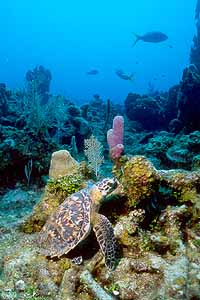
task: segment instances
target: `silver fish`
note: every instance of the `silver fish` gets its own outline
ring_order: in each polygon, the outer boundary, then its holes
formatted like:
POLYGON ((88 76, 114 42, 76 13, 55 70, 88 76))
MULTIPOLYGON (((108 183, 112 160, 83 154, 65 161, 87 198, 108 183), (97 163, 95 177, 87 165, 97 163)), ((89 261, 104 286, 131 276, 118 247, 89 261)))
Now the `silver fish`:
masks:
POLYGON ((122 79, 124 80, 128 80, 132 81, 133 79, 134 74, 133 73, 129 75, 123 72, 123 71, 119 69, 115 71, 116 75, 122 79))
POLYGON ((136 43, 140 40, 144 41, 145 42, 154 43, 158 43, 164 41, 168 39, 168 36, 165 34, 159 31, 151 31, 153 32, 148 32, 143 35, 139 35, 134 33, 134 34, 136 37, 136 39, 133 45, 134 47, 136 43))
POLYGON ((85 74, 90 75, 96 75, 100 72, 98 70, 94 69, 93 69, 89 71, 85 74))

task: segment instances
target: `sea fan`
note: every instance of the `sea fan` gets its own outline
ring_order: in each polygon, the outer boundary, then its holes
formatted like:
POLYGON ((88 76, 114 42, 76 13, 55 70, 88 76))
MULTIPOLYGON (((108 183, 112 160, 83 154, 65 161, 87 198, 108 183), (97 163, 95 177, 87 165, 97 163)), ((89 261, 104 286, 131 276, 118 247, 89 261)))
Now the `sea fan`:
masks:
POLYGON ((84 151, 85 155, 87 158, 89 165, 88 165, 91 170, 95 172, 96 178, 98 178, 100 167, 104 161, 103 151, 103 147, 101 143, 92 135, 89 139, 85 139, 84 144, 85 148, 84 151))

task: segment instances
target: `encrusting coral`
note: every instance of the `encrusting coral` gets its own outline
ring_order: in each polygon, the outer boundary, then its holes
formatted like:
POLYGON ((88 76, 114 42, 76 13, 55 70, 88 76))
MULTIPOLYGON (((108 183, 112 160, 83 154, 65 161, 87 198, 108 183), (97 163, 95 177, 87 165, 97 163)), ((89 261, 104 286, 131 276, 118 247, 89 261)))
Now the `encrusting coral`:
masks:
POLYGON ((134 207, 141 201, 145 199, 151 198, 154 193, 158 190, 159 177, 158 173, 151 162, 142 156, 134 156, 127 161, 123 166, 122 171, 121 182, 125 193, 129 201, 129 206, 134 207))

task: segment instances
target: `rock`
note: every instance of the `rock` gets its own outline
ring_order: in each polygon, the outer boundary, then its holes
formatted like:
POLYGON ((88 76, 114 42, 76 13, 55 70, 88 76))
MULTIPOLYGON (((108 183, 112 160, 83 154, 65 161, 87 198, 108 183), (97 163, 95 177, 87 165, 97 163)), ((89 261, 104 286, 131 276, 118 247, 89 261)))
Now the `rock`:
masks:
POLYGON ((172 195, 181 203, 189 203, 192 205, 194 205, 198 203, 200 198, 199 189, 200 177, 200 173, 199 171, 195 171, 191 172, 178 169, 180 170, 159 170, 159 172, 161 179, 162 185, 171 189, 172 189, 172 195))
POLYGON ((195 171, 200 169, 200 155, 199 154, 195 156, 194 156, 192 160, 192 170, 195 171))
POLYGON ((38 202, 41 195, 41 192, 31 191, 32 190, 28 191, 22 190, 21 188, 18 188, 10 190, 0 199, 0 231, 5 230, 9 231, 12 228, 18 224, 22 222, 22 218, 30 214, 31 211, 34 205, 38 202))
POLYGON ((77 300, 76 291, 76 287, 79 283, 79 280, 78 271, 75 267, 74 269, 70 269, 66 271, 65 272, 62 281, 59 291, 58 300, 77 300))
MULTIPOLYGON (((155 282, 158 287, 162 281, 162 272, 161 267, 164 264, 157 265, 157 269, 153 268, 151 261, 151 257, 149 254, 145 254, 142 258, 135 258, 127 257, 120 260, 119 264, 116 269, 111 276, 110 281, 110 288, 119 291, 119 300, 139 300, 143 299, 144 300, 148 300, 152 299, 152 294, 155 289, 155 282)), ((134 255, 137 257, 137 254, 134 255)), ((102 281, 106 279, 102 279, 102 281)))
POLYGON ((182 81, 180 85, 180 90, 178 100, 178 106, 179 114, 178 119, 182 122, 183 126, 187 132, 190 132, 196 130, 200 130, 200 123, 199 119, 200 111, 200 105, 199 101, 200 93, 200 77, 199 72, 195 66, 191 65, 183 71, 182 81))
POLYGON ((25 290, 26 286, 25 282, 22 280, 18 280, 15 284, 15 290, 19 292, 21 292, 25 290))
POLYGON ((168 158, 169 163, 177 168, 187 168, 189 164, 190 166, 191 160, 191 154, 187 148, 182 148, 184 147, 174 145, 167 150, 166 154, 167 160, 168 158))
POLYGON ((57 262, 47 259, 39 253, 34 235, 24 235, 16 232, 14 240, 9 236, 3 240, 1 238, 0 247, 1 275, 3 279, 3 285, 1 289, 1 281, 0 283, 0 300, 3 292, 6 298, 9 294, 14 295, 14 293, 20 294, 20 298, 14 297, 10 299, 32 299, 34 295, 50 297, 46 299, 55 299, 58 292, 58 287, 61 283, 65 271, 70 267, 69 259, 63 258, 57 262))
POLYGON ((78 162, 74 159, 72 157, 69 152, 70 151, 64 150, 61 150, 54 152, 52 155, 50 166, 49 175, 50 178, 56 179, 60 177, 70 175, 76 173, 78 169, 78 162))
POLYGON ((134 121, 138 121, 142 125, 144 129, 151 130, 153 130, 164 127, 164 114, 163 105, 160 100, 156 99, 152 97, 145 96, 141 96, 137 94, 129 93, 126 99, 125 100, 125 107, 126 113, 129 119, 134 121))
POLYGON ((171 87, 168 92, 168 96, 164 104, 165 114, 166 122, 169 122, 177 117, 178 110, 177 107, 177 100, 179 92, 180 87, 177 83, 177 85, 171 87))
POLYGON ((175 118, 173 119, 169 122, 169 123, 168 127, 170 132, 173 133, 177 134, 181 131, 183 127, 182 123, 179 119, 175 118))
POLYGON ((126 275, 128 276, 123 277, 123 279, 116 281, 116 285, 118 286, 120 299, 125 300, 130 300, 134 299, 135 295, 137 295, 137 293, 135 293, 135 291, 137 287, 136 280, 134 275, 130 276, 131 275, 126 275))
POLYGON ((185 257, 177 257, 172 263, 167 265, 164 271, 164 284, 163 286, 158 293, 159 296, 164 297, 169 300, 173 300, 178 299, 176 300, 183 299, 192 299, 190 298, 185 298, 186 294, 186 290, 188 279, 188 271, 189 263, 187 258, 185 257))
MULTIPOLYGON (((91 290, 95 297, 96 298, 99 300, 114 300, 114 297, 108 294, 94 279, 91 274, 88 270, 85 270, 85 271, 81 273, 80 278, 83 283, 91 290)), ((68 300, 67 298, 66 300, 68 300)))
POLYGON ((3 210, 9 211, 7 210, 15 210, 20 209, 20 210, 26 207, 33 207, 34 203, 35 205, 38 199, 38 195, 37 193, 33 191, 28 191, 30 192, 20 189, 22 188, 16 188, 18 189, 13 189, 9 191, 5 194, 1 200, 0 205, 1 212, 3 210), (36 199, 37 196, 37 200, 36 199))
POLYGON ((134 210, 130 212, 128 216, 122 216, 115 226, 114 231, 115 237, 125 246, 130 246, 132 245, 134 241, 132 237, 132 236, 136 234, 136 232, 139 227, 139 223, 141 223, 144 219, 145 214, 144 210, 140 209, 136 210, 134 210))

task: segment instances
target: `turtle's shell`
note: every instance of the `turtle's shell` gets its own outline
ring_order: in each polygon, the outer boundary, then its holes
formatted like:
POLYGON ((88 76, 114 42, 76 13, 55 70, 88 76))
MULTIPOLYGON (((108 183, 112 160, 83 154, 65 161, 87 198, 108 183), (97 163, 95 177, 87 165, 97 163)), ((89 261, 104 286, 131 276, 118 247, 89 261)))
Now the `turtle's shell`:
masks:
POLYGON ((90 213, 92 200, 88 191, 88 189, 84 189, 76 193, 75 193, 67 198, 65 200, 58 208, 54 214, 48 219, 40 234, 39 242, 44 250, 45 254, 52 257, 55 256, 60 256, 67 253, 71 250, 82 240, 87 236, 90 230, 90 213))

